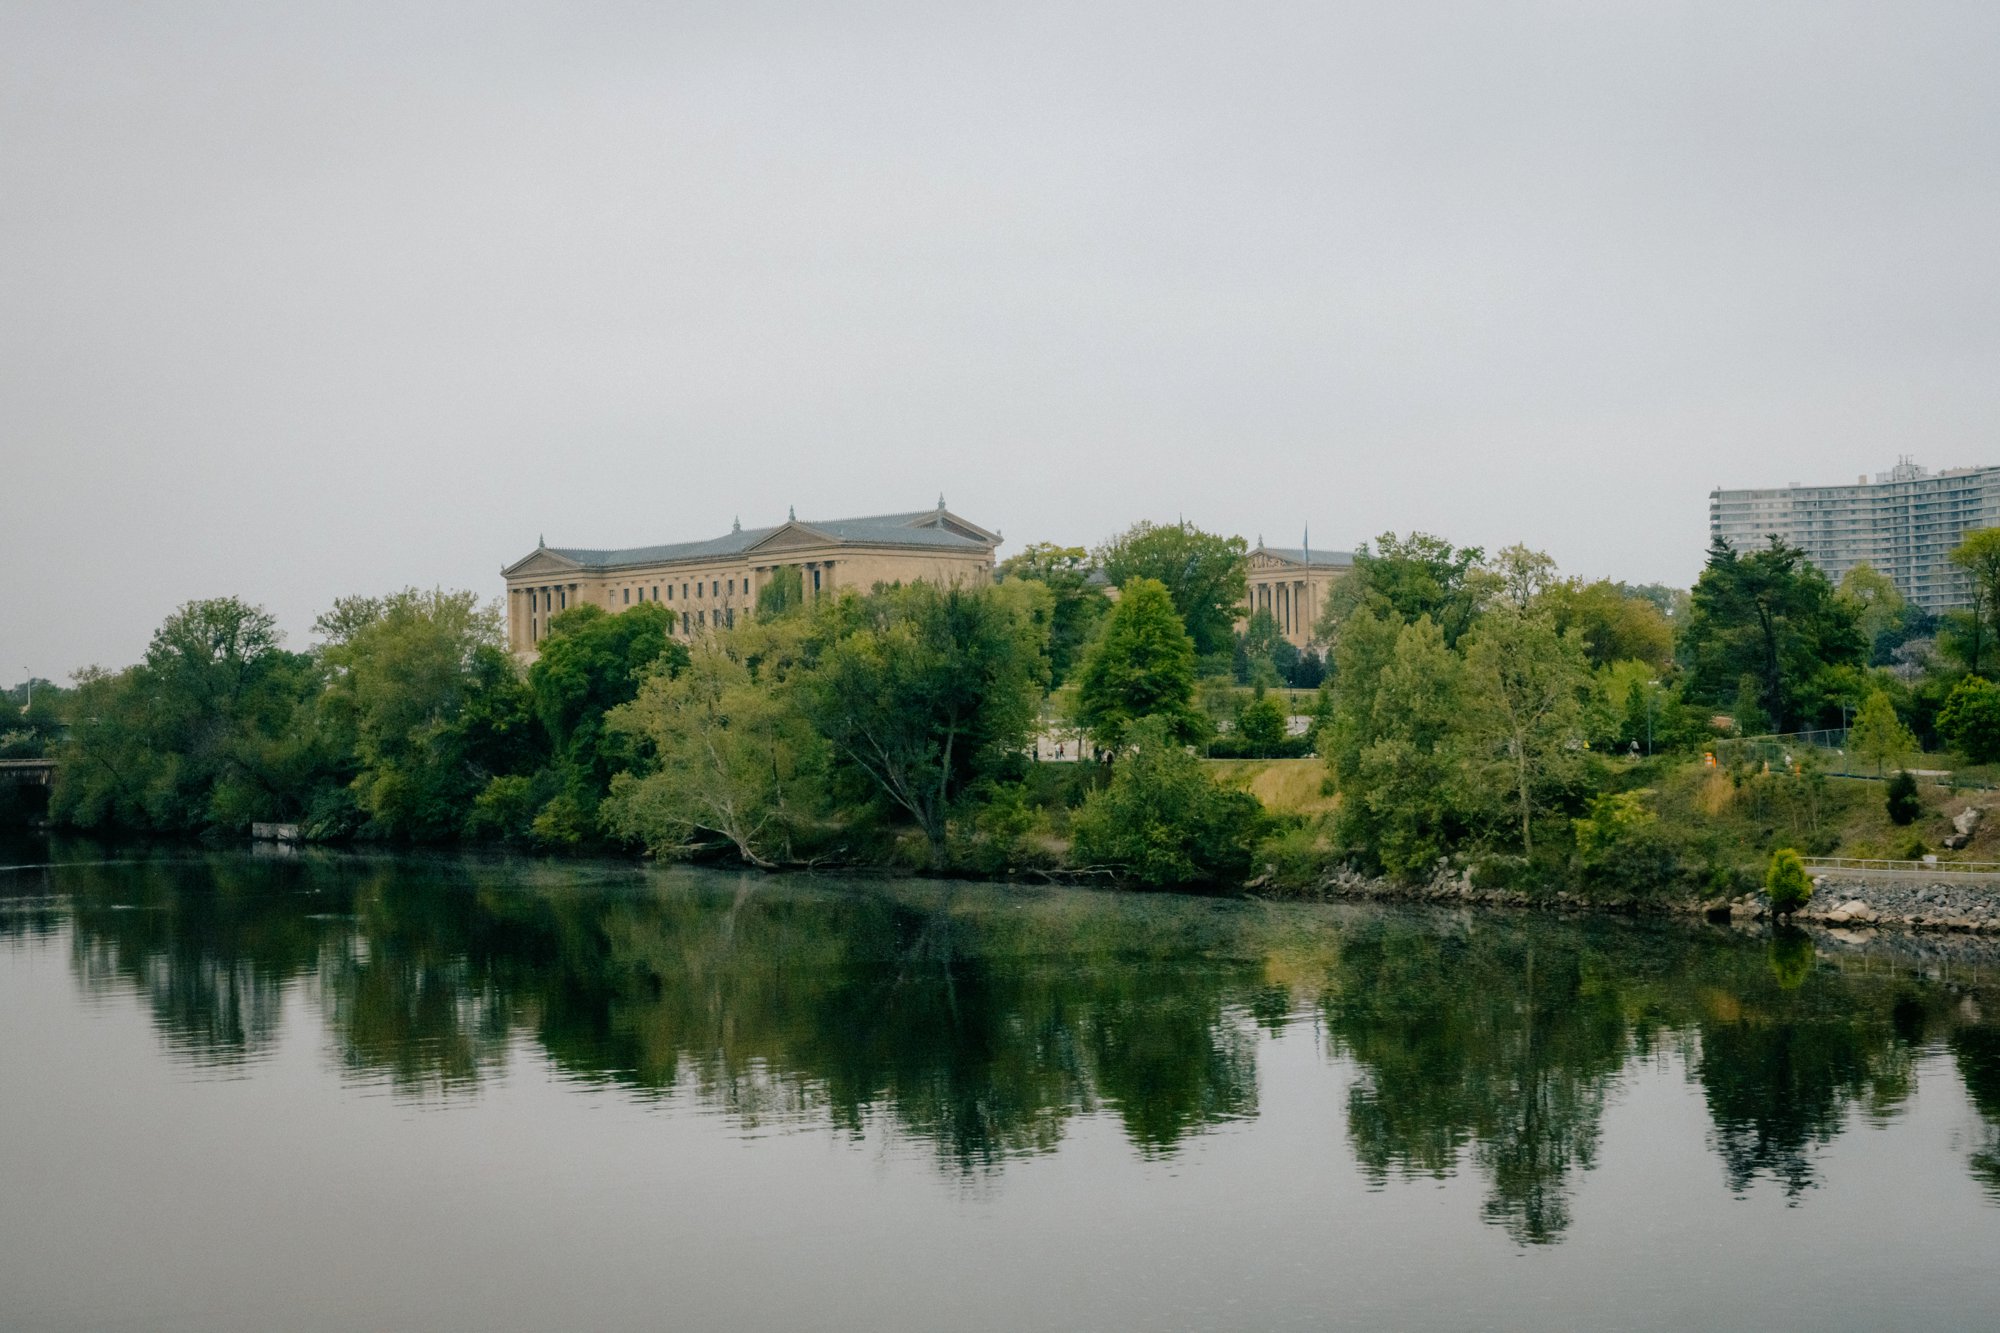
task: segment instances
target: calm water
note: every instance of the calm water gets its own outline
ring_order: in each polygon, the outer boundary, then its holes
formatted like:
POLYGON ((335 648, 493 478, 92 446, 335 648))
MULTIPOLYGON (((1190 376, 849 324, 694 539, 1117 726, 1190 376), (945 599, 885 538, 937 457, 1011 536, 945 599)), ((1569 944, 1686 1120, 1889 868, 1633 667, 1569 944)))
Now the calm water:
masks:
MULTIPOLYGON (((1479 1327, 1993 1327, 2000 1313, 2000 969, 1690 928, 1025 889, 495 861, 185 855, 0 872, 0 1326, 9 1329, 1100 1328, 1479 1327)), ((0 848, 0 860, 90 858, 89 848, 0 848)))

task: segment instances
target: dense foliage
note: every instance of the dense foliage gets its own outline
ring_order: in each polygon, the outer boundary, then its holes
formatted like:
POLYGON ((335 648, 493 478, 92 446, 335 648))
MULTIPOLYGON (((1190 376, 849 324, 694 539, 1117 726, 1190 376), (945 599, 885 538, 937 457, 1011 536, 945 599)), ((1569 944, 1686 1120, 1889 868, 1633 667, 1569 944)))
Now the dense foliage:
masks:
POLYGON ((1877 834, 1859 855, 1917 855, 1955 811, 1925 801, 1911 762, 1926 746, 1952 746, 1951 764, 2000 762, 2000 691, 1980 670, 1995 654, 2000 542, 1975 533, 1956 554, 1976 593, 1974 607, 1938 623, 1912 610, 1891 581, 1862 565, 1833 587, 1795 548, 1713 549, 1692 592, 1566 578, 1547 555, 1516 544, 1491 555, 1419 532, 1363 544, 1309 636, 1287 637, 1264 611, 1243 616, 1244 544, 1182 525, 1140 524, 1099 550, 1037 544, 1006 561, 992 587, 889 586, 819 599, 778 570, 752 618, 687 637, 661 604, 563 611, 527 666, 505 649, 497 611, 466 593, 414 590, 335 603, 304 652, 283 645, 269 614, 232 598, 187 604, 167 619, 136 666, 79 673, 72 688, 18 689, 0 752, 60 760, 47 817, 62 827, 163 834, 241 833, 252 821, 297 822, 309 839, 480 840, 540 848, 640 846, 660 856, 730 856, 751 864, 889 864, 959 873, 1107 873, 1132 884, 1254 884, 1309 890, 1341 863, 1415 882, 1447 870, 1489 885, 1629 898, 1740 892, 1780 838, 1817 856, 1834 850, 1860 807, 1826 772, 1828 754, 1894 779, 1864 803, 1904 832, 1877 834), (1206 761, 1280 762, 1310 752, 1325 766, 1301 770, 1226 770, 1206 761))

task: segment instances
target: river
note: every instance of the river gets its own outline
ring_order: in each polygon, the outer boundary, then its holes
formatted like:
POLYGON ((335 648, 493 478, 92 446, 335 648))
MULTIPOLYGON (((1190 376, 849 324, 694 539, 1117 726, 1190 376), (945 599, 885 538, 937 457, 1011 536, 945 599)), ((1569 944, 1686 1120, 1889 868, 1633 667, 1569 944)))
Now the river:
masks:
POLYGON ((1659 922, 1108 893, 1069 889, 445 856, 128 853, 35 842, 5 846, 0 881, 0 1327, 15 1329, 717 1329, 1784 1328, 1977 1327, 2000 1321, 2000 959, 1659 922))

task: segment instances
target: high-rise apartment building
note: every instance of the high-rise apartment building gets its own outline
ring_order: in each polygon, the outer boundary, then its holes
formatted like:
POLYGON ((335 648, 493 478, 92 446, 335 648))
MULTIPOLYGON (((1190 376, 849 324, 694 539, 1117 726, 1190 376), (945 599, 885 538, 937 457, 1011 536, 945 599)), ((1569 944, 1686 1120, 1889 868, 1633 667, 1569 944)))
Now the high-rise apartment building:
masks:
POLYGON ((2000 467, 1959 468, 1931 474, 1906 457, 1890 470, 1845 486, 1790 486, 1772 489, 1714 490, 1710 496, 1710 537, 1726 539, 1738 552, 1758 549, 1774 534, 1804 552, 1834 582, 1861 562, 1891 577, 1905 598, 1933 614, 1970 604, 1963 574, 1948 561, 1948 553, 1972 530, 2000 525, 2000 467))

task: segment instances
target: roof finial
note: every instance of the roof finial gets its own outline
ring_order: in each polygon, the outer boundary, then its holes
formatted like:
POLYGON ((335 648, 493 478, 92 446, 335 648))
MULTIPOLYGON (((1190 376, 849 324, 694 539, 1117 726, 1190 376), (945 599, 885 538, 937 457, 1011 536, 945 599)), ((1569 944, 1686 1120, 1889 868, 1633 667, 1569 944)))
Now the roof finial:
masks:
POLYGON ((1262 549, 1264 545, 1264 540, 1261 532, 1258 536, 1257 545, 1257 549, 1262 549))
POLYGON ((740 515, 737 515, 733 521, 733 532, 741 533, 740 515))
POLYGON ((941 491, 938 498, 937 509, 941 512, 946 511, 946 500, 943 492, 941 491))
POLYGON ((545 536, 538 533, 538 549, 546 549, 545 536))
POLYGON ((796 521, 795 506, 788 506, 788 521, 796 521))

